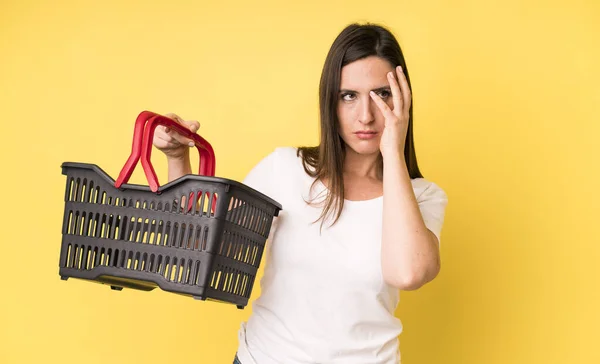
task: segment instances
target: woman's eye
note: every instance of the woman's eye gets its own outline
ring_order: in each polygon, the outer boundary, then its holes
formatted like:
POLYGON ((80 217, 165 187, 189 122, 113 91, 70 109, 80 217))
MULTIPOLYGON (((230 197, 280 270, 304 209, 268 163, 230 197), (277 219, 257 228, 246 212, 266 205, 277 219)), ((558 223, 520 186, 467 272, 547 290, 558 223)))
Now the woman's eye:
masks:
POLYGON ((354 99, 355 95, 353 94, 347 93, 345 93, 341 95, 341 98, 345 101, 352 101, 354 99))
POLYGON ((383 90, 378 93, 378 94, 380 97, 384 99, 392 95, 391 94, 390 92, 386 90, 383 90))

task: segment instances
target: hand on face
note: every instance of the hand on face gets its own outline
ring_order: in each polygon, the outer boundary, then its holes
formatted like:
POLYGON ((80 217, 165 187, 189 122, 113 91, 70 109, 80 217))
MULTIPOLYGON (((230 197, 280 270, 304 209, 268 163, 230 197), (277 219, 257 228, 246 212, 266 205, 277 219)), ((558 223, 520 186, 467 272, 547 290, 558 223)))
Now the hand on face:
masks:
POLYGON ((400 66, 396 67, 397 80, 393 72, 388 72, 387 77, 391 88, 393 100, 393 110, 377 95, 373 92, 369 92, 371 97, 384 117, 385 125, 380 142, 380 150, 383 156, 389 155, 396 153, 403 157, 406 136, 408 128, 409 114, 411 103, 411 92, 406 78, 400 66))

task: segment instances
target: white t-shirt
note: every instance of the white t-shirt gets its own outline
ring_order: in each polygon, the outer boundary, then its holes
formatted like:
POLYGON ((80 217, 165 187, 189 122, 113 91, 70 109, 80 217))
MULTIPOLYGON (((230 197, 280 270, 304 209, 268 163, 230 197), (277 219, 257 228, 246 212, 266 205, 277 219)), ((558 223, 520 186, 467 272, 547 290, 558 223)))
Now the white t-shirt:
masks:
MULTIPOLYGON (((278 148, 259 163, 248 175, 244 183, 280 202, 284 208, 275 220, 266 246, 265 269, 261 284, 261 296, 254 301, 252 313, 247 323, 242 323, 239 333, 238 357, 242 364, 313 364, 317 363, 364 364, 398 364, 400 360, 398 336, 402 330, 402 323, 393 315, 399 300, 399 290, 388 285, 383 281, 381 265, 381 241, 383 197, 362 201, 345 201, 340 220, 332 227, 325 223, 320 234, 320 221, 313 224, 320 216, 321 209, 305 202, 328 191, 319 181, 311 193, 310 188, 314 179, 306 174, 296 148, 278 148)), ((420 178, 412 180, 413 188, 426 225, 439 239, 441 231, 447 199, 443 190, 432 182, 420 178)))

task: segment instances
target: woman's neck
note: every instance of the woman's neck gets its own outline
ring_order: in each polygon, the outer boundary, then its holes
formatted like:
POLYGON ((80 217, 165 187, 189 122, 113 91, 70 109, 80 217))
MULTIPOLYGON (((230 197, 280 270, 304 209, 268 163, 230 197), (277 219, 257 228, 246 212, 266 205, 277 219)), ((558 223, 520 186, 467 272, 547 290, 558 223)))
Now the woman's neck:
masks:
POLYGON ((366 177, 376 179, 381 179, 381 156, 379 152, 371 155, 362 155, 357 153, 349 148, 347 148, 344 163, 344 174, 357 177, 366 177))

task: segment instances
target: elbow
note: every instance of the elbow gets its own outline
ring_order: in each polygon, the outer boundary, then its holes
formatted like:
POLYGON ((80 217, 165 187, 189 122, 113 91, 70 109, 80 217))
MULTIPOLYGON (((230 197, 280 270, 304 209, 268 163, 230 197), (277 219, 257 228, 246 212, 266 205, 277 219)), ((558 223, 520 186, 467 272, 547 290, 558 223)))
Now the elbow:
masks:
POLYGON ((388 285, 403 291, 413 291, 418 289, 422 287, 427 282, 423 279, 419 277, 413 276, 404 276, 402 277, 396 277, 386 278, 385 281, 388 285))
POLYGON ((408 271, 403 271, 397 270, 391 274, 384 274, 385 283, 400 290, 409 291, 415 291, 434 279, 438 274, 441 268, 439 261, 438 261, 422 269, 415 269, 408 271))

